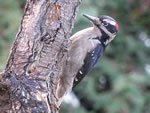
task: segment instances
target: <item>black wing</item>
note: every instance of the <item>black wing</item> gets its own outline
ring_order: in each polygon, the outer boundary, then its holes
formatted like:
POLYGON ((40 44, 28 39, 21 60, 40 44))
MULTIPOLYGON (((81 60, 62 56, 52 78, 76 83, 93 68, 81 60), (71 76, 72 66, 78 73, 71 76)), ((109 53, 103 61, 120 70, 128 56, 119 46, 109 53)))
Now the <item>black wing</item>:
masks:
POLYGON ((93 66, 94 68, 94 66, 97 62, 102 56, 104 51, 104 49, 103 45, 99 44, 93 49, 93 50, 88 53, 84 61, 84 64, 78 72, 74 80, 73 87, 74 88, 83 78, 91 69, 93 66))

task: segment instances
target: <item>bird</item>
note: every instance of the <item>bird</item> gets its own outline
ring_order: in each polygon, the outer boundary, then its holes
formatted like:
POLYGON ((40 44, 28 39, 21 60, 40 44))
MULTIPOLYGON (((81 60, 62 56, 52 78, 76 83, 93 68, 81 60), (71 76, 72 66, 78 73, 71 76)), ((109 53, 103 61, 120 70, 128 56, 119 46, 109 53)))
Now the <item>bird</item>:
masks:
POLYGON ((58 98, 62 98, 76 86, 95 65, 102 57, 103 54, 105 49, 110 42, 114 39, 117 33, 119 28, 117 23, 116 20, 109 16, 104 15, 96 17, 88 15, 89 14, 83 14, 83 16, 89 20, 93 25, 93 26, 82 30, 76 33, 72 36, 70 37, 71 43, 69 47, 68 48, 67 54, 63 57, 62 62, 62 67, 59 75, 58 86, 57 84, 56 94, 58 98))

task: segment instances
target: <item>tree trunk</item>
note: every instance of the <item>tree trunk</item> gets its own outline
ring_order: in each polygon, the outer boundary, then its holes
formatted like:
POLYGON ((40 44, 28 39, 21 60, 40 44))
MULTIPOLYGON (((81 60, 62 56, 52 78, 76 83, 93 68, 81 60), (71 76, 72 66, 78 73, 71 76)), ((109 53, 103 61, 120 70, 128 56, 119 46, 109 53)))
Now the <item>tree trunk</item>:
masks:
POLYGON ((67 53, 67 48, 70 44, 69 41, 70 33, 72 29, 77 10, 80 4, 81 0, 27 0, 23 17, 19 30, 12 48, 10 54, 5 70, 0 75, 1 79, 0 86, 0 112, 15 113, 57 113, 59 109, 58 103, 58 99, 56 96, 56 89, 58 81, 61 64, 61 60, 63 56, 67 53))

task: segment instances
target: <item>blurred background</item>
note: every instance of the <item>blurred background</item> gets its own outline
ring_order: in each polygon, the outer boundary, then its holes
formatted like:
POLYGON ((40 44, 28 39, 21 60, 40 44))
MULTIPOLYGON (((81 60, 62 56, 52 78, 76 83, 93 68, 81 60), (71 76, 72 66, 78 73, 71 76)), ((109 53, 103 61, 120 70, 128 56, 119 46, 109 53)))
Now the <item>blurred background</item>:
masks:
MULTIPOLYGON (((80 30, 91 26, 90 22, 82 16, 82 13, 86 13, 93 16, 106 15, 111 16, 116 19, 119 25, 119 32, 116 38, 108 46, 102 59, 96 66, 82 81, 73 91, 70 95, 65 98, 64 102, 61 107, 61 113, 150 113, 150 0, 83 0, 78 13, 75 23, 74 29, 72 34, 80 30)), ((0 0, 0 72, 4 69, 11 46, 14 40, 22 17, 25 0, 0 0)))

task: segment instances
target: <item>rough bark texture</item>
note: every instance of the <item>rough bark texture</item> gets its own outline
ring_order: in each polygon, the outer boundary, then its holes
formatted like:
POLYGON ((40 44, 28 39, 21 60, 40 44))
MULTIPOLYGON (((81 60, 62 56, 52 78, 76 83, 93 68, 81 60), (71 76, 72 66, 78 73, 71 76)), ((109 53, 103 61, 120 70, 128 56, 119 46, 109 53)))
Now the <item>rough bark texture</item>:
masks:
POLYGON ((57 106, 57 102, 58 100, 55 95, 56 88, 59 76, 60 69, 61 65, 61 60, 63 55, 67 53, 67 46, 69 45, 69 41, 70 33, 72 29, 74 23, 74 19, 78 8, 81 1, 79 0, 27 0, 23 17, 16 39, 14 43, 4 72, 0 74, 1 78, 0 87, 0 112, 17 113, 48 113, 46 112, 57 113, 60 106, 57 106))

